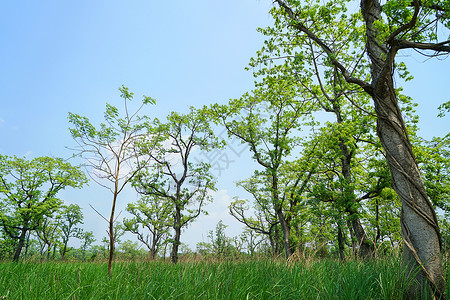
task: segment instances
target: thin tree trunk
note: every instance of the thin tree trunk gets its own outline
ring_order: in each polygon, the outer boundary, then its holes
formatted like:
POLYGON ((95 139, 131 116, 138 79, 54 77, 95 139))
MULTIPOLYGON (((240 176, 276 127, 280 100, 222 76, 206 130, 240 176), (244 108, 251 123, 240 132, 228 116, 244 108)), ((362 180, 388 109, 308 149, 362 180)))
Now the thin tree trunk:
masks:
POLYGON ((361 224, 360 220, 357 216, 357 213, 351 209, 348 209, 347 211, 351 219, 350 222, 353 232, 354 236, 355 236, 357 241, 358 257, 363 259, 370 258, 373 256, 373 246, 369 240, 368 241, 367 236, 364 229, 361 224))
POLYGON ((376 209, 375 214, 376 230, 376 234, 374 242, 374 246, 376 247, 378 246, 378 242, 381 237, 381 232, 379 222, 379 207, 378 198, 376 198, 375 201, 376 209))
MULTIPOLYGON (((347 191, 345 194, 353 196, 346 201, 351 202, 346 204, 347 205, 346 210, 352 223, 352 227, 358 242, 359 249, 358 253, 359 257, 364 259, 373 257, 373 246, 368 239, 364 229, 361 224, 358 214, 357 210, 353 207, 356 197, 353 188, 351 191, 347 191)), ((351 162, 354 155, 353 151, 349 151, 348 147, 344 140, 341 137, 339 140, 339 146, 342 155, 341 159, 342 169, 341 171, 343 176, 346 181, 348 186, 352 186, 349 184, 353 181, 352 176, 351 167, 352 169, 351 162)), ((333 110, 335 114, 338 123, 344 123, 341 115, 340 108, 334 101, 333 104, 333 110)), ((350 189, 349 187, 345 187, 345 189, 350 189)))
POLYGON ((349 220, 347 220, 347 226, 349 230, 351 239, 352 249, 353 256, 356 258, 357 256, 357 243, 355 234, 353 229, 352 222, 349 220))
POLYGON ((174 228, 175 232, 174 241, 172 247, 171 258, 171 262, 175 264, 178 262, 178 251, 180 242, 181 230, 179 227, 175 227, 177 228, 174 228))
POLYGON ((290 242, 290 227, 283 212, 283 209, 279 199, 278 192, 278 184, 277 175, 275 174, 276 175, 272 175, 272 191, 273 203, 283 234, 283 239, 285 251, 285 255, 287 259, 288 258, 292 255, 292 250, 290 242))
POLYGON ((345 261, 345 246, 344 237, 342 231, 342 227, 340 223, 338 221, 337 228, 337 236, 339 255, 340 261, 345 261))
POLYGON ((61 260, 64 260, 66 251, 67 251, 67 242, 64 242, 64 244, 62 252, 61 260))
POLYGON ((112 265, 114 254, 114 242, 115 244, 114 237, 114 223, 115 209, 118 192, 118 184, 116 181, 115 188, 113 199, 113 203, 111 211, 111 213, 109 221, 109 250, 108 271, 108 276, 111 277, 112 269, 112 265))
POLYGON ((175 233, 174 238, 174 240, 172 244, 171 258, 171 262, 175 264, 177 263, 178 259, 178 251, 180 242, 181 232, 181 211, 179 207, 176 207, 176 210, 174 224, 175 225, 173 228, 175 233))

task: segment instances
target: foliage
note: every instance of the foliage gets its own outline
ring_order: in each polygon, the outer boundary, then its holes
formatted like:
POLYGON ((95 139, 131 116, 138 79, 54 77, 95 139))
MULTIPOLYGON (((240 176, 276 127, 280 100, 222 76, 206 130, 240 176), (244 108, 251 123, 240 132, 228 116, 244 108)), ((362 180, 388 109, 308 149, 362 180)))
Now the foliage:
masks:
POLYGON ((132 233, 136 235, 139 241, 141 241, 148 249, 152 258, 155 259, 158 252, 161 246, 165 241, 169 234, 169 230, 173 223, 173 217, 171 216, 172 208, 170 203, 153 195, 148 196, 143 196, 135 203, 129 203, 126 209, 133 217, 129 219, 124 218, 123 222, 124 230, 132 233), (149 232, 146 235, 145 231, 149 232))
POLYGON ((17 240, 16 248, 14 256, 14 260, 18 260, 25 241, 25 237, 28 232, 38 229, 47 217, 51 217, 56 210, 61 206, 62 201, 56 197, 57 193, 67 187, 81 188, 87 181, 85 175, 76 167, 74 167, 60 158, 44 157, 40 157, 29 160, 23 158, 11 157, 0 155, 0 224, 3 229, 3 232, 13 239, 17 240))

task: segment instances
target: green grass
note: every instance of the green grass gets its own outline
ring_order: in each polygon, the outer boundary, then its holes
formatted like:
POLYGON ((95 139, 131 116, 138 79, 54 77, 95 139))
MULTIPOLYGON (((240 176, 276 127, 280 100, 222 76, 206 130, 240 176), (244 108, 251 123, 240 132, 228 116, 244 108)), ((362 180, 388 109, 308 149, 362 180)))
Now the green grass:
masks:
POLYGON ((323 261, 290 263, 265 261, 229 262, 183 262, 176 265, 163 262, 120 262, 114 264, 112 277, 108 279, 106 263, 0 263, 0 299, 402 299, 407 282, 400 274, 400 261, 393 259, 367 262, 353 261, 342 264, 336 261, 323 261))

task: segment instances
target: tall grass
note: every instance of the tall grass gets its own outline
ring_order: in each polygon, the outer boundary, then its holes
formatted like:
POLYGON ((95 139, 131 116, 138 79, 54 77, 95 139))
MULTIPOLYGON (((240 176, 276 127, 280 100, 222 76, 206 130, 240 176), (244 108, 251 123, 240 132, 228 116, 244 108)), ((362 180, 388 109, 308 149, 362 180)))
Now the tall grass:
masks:
POLYGON ((409 280, 401 275, 399 259, 389 259, 368 262, 351 261, 344 264, 326 260, 291 263, 271 261, 222 262, 186 262, 175 265, 163 262, 119 262, 114 265, 112 276, 108 279, 106 263, 0 263, 0 299, 402 299, 409 280))

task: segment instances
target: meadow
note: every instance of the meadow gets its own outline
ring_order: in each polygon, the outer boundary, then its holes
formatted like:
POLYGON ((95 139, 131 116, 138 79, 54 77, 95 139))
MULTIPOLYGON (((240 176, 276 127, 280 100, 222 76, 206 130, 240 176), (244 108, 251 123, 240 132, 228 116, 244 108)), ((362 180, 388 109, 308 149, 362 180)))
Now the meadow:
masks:
POLYGON ((343 263, 332 260, 324 260, 292 262, 284 262, 271 260, 239 261, 182 262, 175 265, 163 261, 145 262, 118 262, 114 264, 112 276, 107 278, 107 262, 70 262, 18 263, 6 262, 0 263, 0 299, 402 299, 410 279, 402 275, 400 259, 384 259, 369 261, 350 261, 343 263))

